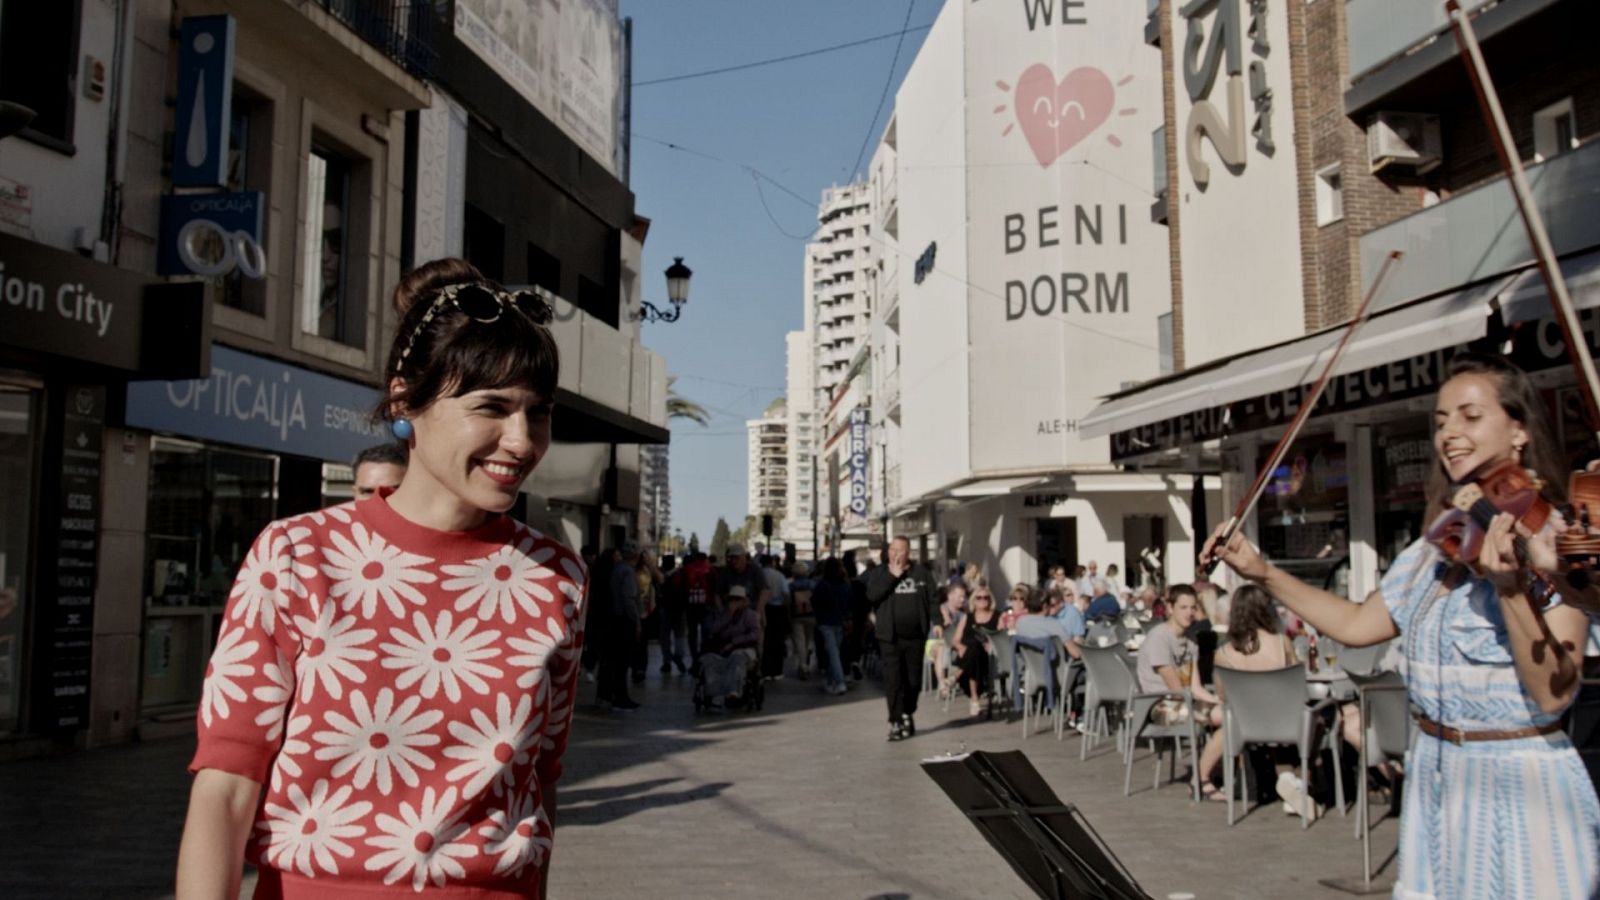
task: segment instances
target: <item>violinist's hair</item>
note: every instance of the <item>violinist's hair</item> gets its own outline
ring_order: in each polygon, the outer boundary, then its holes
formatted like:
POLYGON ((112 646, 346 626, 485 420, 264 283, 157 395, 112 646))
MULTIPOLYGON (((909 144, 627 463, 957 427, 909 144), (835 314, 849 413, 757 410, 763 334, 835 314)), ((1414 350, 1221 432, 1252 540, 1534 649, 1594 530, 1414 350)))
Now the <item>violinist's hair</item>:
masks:
MULTIPOLYGON (((1502 357, 1474 352, 1463 352, 1452 357, 1445 380, 1468 374, 1491 376, 1497 384, 1497 400, 1510 418, 1522 425, 1530 438, 1522 454, 1522 464, 1545 482, 1544 495, 1558 506, 1565 503, 1566 468, 1548 421, 1543 400, 1525 372, 1502 357)), ((1427 495, 1429 510, 1438 511, 1447 506, 1450 484, 1442 460, 1437 460, 1428 483, 1427 495)))

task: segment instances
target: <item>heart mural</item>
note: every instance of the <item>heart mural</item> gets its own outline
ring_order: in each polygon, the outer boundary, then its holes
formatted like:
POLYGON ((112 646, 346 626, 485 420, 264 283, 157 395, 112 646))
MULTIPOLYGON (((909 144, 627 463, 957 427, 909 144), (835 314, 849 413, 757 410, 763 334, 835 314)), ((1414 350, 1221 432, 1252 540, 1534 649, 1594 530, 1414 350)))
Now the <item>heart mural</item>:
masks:
POLYGON ((1029 66, 1017 80, 1013 106, 1024 135, 1041 167, 1047 167, 1093 132, 1109 118, 1115 102, 1115 89, 1110 79, 1100 70, 1088 67, 1076 68, 1057 81, 1050 67, 1042 63, 1029 66))

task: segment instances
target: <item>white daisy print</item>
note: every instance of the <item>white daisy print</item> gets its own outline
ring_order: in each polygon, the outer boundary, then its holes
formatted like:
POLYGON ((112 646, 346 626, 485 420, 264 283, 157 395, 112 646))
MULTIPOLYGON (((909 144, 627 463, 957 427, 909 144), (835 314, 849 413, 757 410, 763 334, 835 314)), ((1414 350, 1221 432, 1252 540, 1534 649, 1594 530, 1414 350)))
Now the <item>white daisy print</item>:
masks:
POLYGON ((351 691, 352 719, 332 710, 324 717, 331 730, 318 731, 312 737, 322 745, 313 755, 319 760, 339 760, 331 769, 331 776, 341 778, 354 771, 353 785, 364 790, 376 777, 377 791, 386 796, 392 792, 394 774, 413 789, 420 783, 416 769, 434 769, 435 761, 416 748, 437 745, 442 739, 426 731, 443 718, 443 711, 435 709, 417 713, 422 699, 412 694, 396 708, 394 691, 384 687, 370 708, 361 690, 351 691))
POLYGON ((351 511, 354 506, 355 500, 334 506, 303 514, 303 518, 310 520, 319 526, 330 520, 348 524, 352 519, 351 511))
POLYGON ((567 557, 561 560, 561 567, 566 578, 559 583, 559 588, 568 601, 562 613, 569 619, 575 618, 583 599, 583 588, 587 580, 587 574, 580 560, 567 557))
POLYGON ((254 627, 259 616, 261 630, 268 635, 273 635, 279 615, 286 611, 289 592, 302 593, 303 588, 293 570, 293 543, 281 528, 271 527, 262 534, 251 547, 236 576, 229 597, 230 606, 229 619, 243 622, 246 628, 254 627))
POLYGON ((266 705, 254 720, 257 725, 267 726, 266 740, 275 742, 282 732, 283 720, 286 713, 288 702, 293 693, 293 671, 290 663, 279 649, 275 662, 262 664, 262 674, 267 682, 257 686, 252 692, 252 697, 266 705))
POLYGON ((496 717, 492 721, 482 709, 471 709, 472 725, 459 721, 451 721, 446 728, 461 743, 444 749, 443 756, 464 761, 446 774, 447 781, 467 780, 461 791, 464 798, 477 797, 492 781, 497 795, 513 782, 515 765, 526 764, 531 756, 531 751, 539 742, 539 728, 543 719, 542 712, 534 716, 532 697, 524 693, 513 713, 508 694, 498 694, 496 704, 496 717))
POLYGON ((551 572, 542 564, 554 555, 555 550, 547 545, 532 553, 528 552, 534 542, 532 537, 526 537, 515 546, 505 545, 488 556, 462 564, 448 564, 441 566, 443 572, 454 577, 441 583, 444 590, 461 592, 455 602, 455 611, 464 611, 475 607, 478 618, 488 620, 498 612, 504 622, 513 623, 518 606, 527 615, 537 617, 541 614, 536 604, 550 601, 554 595, 539 581, 550 577, 551 572))
POLYGON ((264 806, 266 834, 262 839, 267 860, 280 869, 297 871, 308 877, 316 877, 313 862, 326 874, 339 874, 335 855, 349 859, 356 852, 345 840, 361 837, 366 831, 365 826, 356 823, 372 809, 369 801, 348 802, 353 794, 352 786, 346 785, 331 793, 328 779, 318 779, 308 797, 298 784, 290 784, 287 793, 291 808, 268 801, 264 806))
POLYGON ((374 819, 381 833, 367 838, 366 843, 381 850, 365 860, 365 868, 369 871, 388 870, 384 877, 384 884, 393 884, 410 874, 413 891, 420 892, 429 880, 436 887, 444 887, 447 878, 463 879, 467 873, 457 859, 478 856, 478 846, 459 839, 468 836, 470 825, 459 821, 467 807, 452 811, 457 799, 456 788, 450 787, 439 797, 432 786, 424 791, 419 807, 414 808, 408 801, 400 803, 397 817, 381 813, 374 819))
POLYGON ((550 717, 542 730, 541 749, 550 750, 555 749, 558 738, 566 729, 570 721, 576 696, 569 686, 562 686, 561 680, 555 680, 549 703, 550 717))
POLYGON ((201 703, 201 716, 205 725, 210 726, 214 719, 227 719, 230 713, 229 701, 244 702, 247 698, 246 692, 235 681, 249 678, 256 670, 254 665, 246 662, 260 646, 256 640, 242 641, 247 633, 243 628, 223 632, 219 638, 204 675, 201 703))
POLYGON ((417 632, 413 636, 399 628, 391 628, 390 633, 397 643, 386 643, 379 646, 387 655, 382 662, 383 668, 403 670, 395 682, 395 688, 405 690, 420 682, 419 692, 423 698, 433 698, 442 686, 450 702, 459 702, 462 695, 461 686, 463 682, 477 694, 486 695, 490 686, 483 678, 498 678, 503 674, 501 669, 484 661, 500 655, 501 647, 493 646, 501 632, 491 629, 473 633, 479 624, 470 617, 464 617, 460 625, 452 630, 453 616, 449 610, 441 610, 432 626, 422 612, 413 613, 412 622, 417 632))
POLYGON ((432 583, 437 579, 434 574, 419 568, 433 562, 429 558, 406 552, 389 544, 378 534, 369 532, 360 522, 351 525, 351 535, 349 539, 337 530, 329 530, 326 537, 332 546, 322 548, 327 561, 321 568, 333 581, 328 599, 338 599, 346 612, 359 608, 362 617, 369 620, 375 613, 380 599, 394 616, 403 618, 405 611, 404 601, 416 605, 425 604, 425 597, 413 585, 432 583))
POLYGON ((573 652, 569 634, 558 620, 548 619, 550 633, 546 634, 536 626, 528 627, 525 638, 512 637, 507 639, 508 646, 520 652, 516 655, 508 656, 506 662, 511 665, 526 668, 516 681, 516 686, 523 688, 532 688, 539 683, 535 701, 542 702, 546 669, 552 655, 571 659, 573 652))
POLYGON ((301 715, 290 718, 285 739, 274 759, 271 775, 271 786, 274 791, 281 790, 284 777, 297 778, 304 774, 297 757, 309 752, 311 748, 305 736, 312 723, 312 717, 308 715, 301 715))
POLYGON ((344 691, 343 682, 364 683, 367 676, 355 663, 376 659, 376 651, 362 647, 376 637, 376 630, 368 628, 355 628, 359 620, 355 614, 336 619, 337 605, 331 602, 320 603, 320 610, 315 620, 296 615, 292 621, 303 637, 303 649, 296 661, 300 702, 311 700, 320 682, 324 691, 335 700, 342 699, 344 691))
POLYGON ((499 857, 493 870, 494 875, 509 874, 512 878, 520 877, 523 871, 530 863, 537 868, 541 866, 552 843, 547 817, 543 808, 534 805, 532 793, 520 793, 512 797, 507 809, 497 809, 489 813, 488 822, 479 829, 479 835, 485 838, 484 854, 499 857))

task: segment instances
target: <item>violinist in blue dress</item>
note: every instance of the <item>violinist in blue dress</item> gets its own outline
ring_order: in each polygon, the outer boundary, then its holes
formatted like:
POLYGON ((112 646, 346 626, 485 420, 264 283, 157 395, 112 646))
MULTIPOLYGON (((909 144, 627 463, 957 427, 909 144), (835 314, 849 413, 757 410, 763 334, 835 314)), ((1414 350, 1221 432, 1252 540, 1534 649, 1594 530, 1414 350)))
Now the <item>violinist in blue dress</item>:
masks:
MULTIPOLYGON (((1216 546, 1225 529, 1219 528, 1202 550, 1201 560, 1219 559, 1243 577, 1255 581, 1315 628, 1350 647, 1400 639, 1409 700, 1420 713, 1406 762, 1396 898, 1411 900, 1590 898, 1600 896, 1600 800, 1559 719, 1576 695, 1589 620, 1586 613, 1563 600, 1561 590, 1575 591, 1560 572, 1554 540, 1566 527, 1558 514, 1532 532, 1514 514, 1481 514, 1475 534, 1436 527, 1401 553, 1364 604, 1307 585, 1266 561, 1238 534, 1216 546)), ((1453 489, 1511 461, 1528 472, 1551 500, 1566 479, 1539 394, 1524 373, 1499 357, 1463 353, 1454 358, 1433 410, 1436 464, 1429 490, 1430 509, 1448 523, 1453 489)))

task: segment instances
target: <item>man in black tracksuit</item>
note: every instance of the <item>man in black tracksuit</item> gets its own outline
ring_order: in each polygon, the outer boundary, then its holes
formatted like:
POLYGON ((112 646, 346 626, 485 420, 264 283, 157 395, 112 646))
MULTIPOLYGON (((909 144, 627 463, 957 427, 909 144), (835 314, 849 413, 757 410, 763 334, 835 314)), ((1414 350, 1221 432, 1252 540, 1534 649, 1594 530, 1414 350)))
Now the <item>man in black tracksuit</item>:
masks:
POLYGON ((915 735, 914 717, 921 688, 923 656, 936 599, 933 579, 925 566, 911 561, 909 540, 896 536, 888 546, 885 563, 869 571, 864 578, 867 598, 875 616, 875 629, 882 655, 884 683, 891 727, 888 740, 898 741, 915 735))

